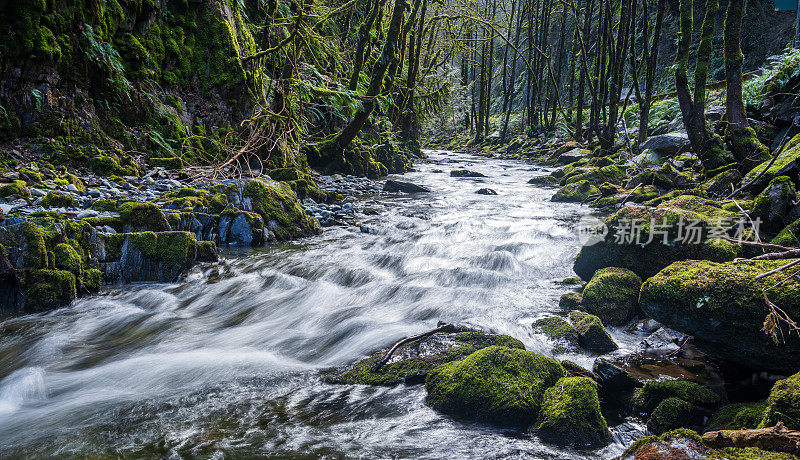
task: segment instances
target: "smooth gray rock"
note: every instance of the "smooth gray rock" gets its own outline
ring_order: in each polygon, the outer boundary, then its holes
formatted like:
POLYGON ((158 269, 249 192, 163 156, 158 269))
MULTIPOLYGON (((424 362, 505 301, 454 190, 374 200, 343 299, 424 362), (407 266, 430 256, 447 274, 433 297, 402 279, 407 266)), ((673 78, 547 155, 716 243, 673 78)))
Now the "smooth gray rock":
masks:
POLYGON ((430 192, 427 188, 411 183, 407 182, 398 181, 390 179, 385 182, 383 187, 383 191, 394 193, 400 192, 407 193, 419 193, 430 192))

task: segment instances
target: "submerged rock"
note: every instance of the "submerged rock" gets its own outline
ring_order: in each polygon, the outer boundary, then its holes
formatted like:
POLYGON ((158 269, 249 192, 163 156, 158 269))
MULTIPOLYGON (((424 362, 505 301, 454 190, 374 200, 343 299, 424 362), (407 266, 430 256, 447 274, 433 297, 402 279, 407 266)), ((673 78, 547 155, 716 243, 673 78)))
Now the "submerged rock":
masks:
POLYGON ((563 377, 545 391, 538 418, 533 430, 545 441, 561 445, 570 445, 578 447, 583 447, 603 445, 611 441, 611 436, 606 421, 601 413, 596 382, 586 377, 563 377))
POLYGON ((550 317, 537 320, 533 323, 534 330, 542 333, 556 342, 555 352, 563 352, 576 349, 578 346, 578 332, 571 324, 562 318, 556 317, 550 317))
POLYGON ((468 169, 461 169, 457 170, 453 170, 449 173, 451 177, 468 177, 472 178, 479 177, 486 177, 485 175, 479 172, 467 170, 468 169))
POLYGON ((495 346, 490 346, 473 353, 463 360, 442 365, 432 370, 426 379, 427 401, 434 409, 450 414, 477 420, 515 426, 529 426, 536 421, 545 391, 565 375, 565 370, 558 362, 550 358, 520 349, 495 346))
POLYGON ((495 191, 495 190, 487 188, 481 188, 474 193, 482 195, 495 196, 499 194, 495 191))
MULTIPOLYGON (((763 289, 774 285, 776 281, 770 278, 755 280, 755 276, 786 264, 786 260, 772 261, 748 261, 721 263, 706 261, 688 261, 676 262, 646 281, 641 288, 640 304, 646 314, 671 328, 694 337, 694 343, 702 351, 749 367, 780 372, 793 372, 800 368, 800 340, 795 335, 784 332, 785 343, 778 344, 763 330, 769 309, 765 302, 763 289)), ((787 278, 784 282, 768 291, 769 299, 794 319, 800 316, 800 282, 794 278, 787 278)), ((773 333, 781 334, 779 324, 773 333)))
POLYGON ((394 354, 388 363, 376 371, 371 371, 374 364, 382 358, 389 349, 383 350, 355 364, 348 370, 340 374, 325 376, 324 380, 328 383, 341 384, 360 384, 388 386, 402 384, 422 384, 430 370, 445 363, 462 359, 480 349, 494 345, 525 350, 524 344, 510 336, 485 333, 460 327, 460 332, 435 334, 404 346, 394 354))
POLYGON ((614 325, 621 325, 633 318, 638 310, 638 298, 642 280, 633 272, 626 269, 614 267, 609 267, 597 271, 584 289, 581 305, 586 311, 600 318, 605 324, 614 325))

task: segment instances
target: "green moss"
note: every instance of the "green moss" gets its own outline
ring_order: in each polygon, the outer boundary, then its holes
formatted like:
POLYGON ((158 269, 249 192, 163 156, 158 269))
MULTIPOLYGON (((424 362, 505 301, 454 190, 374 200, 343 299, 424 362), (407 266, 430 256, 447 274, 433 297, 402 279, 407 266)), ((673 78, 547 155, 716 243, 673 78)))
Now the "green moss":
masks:
POLYGON ((11 183, 0 186, 0 198, 5 198, 14 195, 25 197, 29 197, 30 195, 25 182, 20 180, 18 180, 11 183))
POLYGON ((583 202, 587 200, 592 196, 600 195, 600 190, 592 183, 586 180, 579 181, 567 184, 557 191, 555 195, 550 200, 554 202, 583 202))
MULTIPOLYGON (((376 373, 371 370, 374 364, 385 355, 386 350, 376 353, 354 365, 344 373, 326 376, 324 380, 328 383, 341 384, 359 384, 389 386, 397 385, 403 383, 422 383, 430 370, 443 364, 463 359, 476 351, 489 346, 501 346, 511 348, 525 349, 524 345, 518 340, 508 336, 491 334, 475 331, 464 331, 447 335, 448 341, 452 339, 452 345, 437 348, 436 352, 419 355, 406 356, 402 359, 390 362, 382 367, 376 373)), ((434 343, 431 348, 437 347, 434 343)))
POLYGON ((64 243, 59 243, 53 250, 55 258, 55 268, 68 271, 72 273, 76 276, 76 279, 80 279, 80 277, 83 265, 82 257, 78 253, 71 245, 64 243))
POLYGON ((40 204, 46 208, 62 208, 73 207, 75 203, 75 198, 71 195, 66 195, 50 191, 43 199, 40 204))
POLYGON ((660 402, 658 406, 654 409, 648 421, 647 426, 649 431, 657 435, 678 428, 682 428, 698 426, 702 418, 697 408, 690 403, 675 397, 669 397, 660 402))
POLYGON ((535 426, 535 430, 539 436, 548 441, 564 445, 572 445, 581 447, 602 445, 611 441, 611 436, 606 421, 601 413, 596 382, 586 377, 563 377, 545 391, 539 414, 535 426))
POLYGON ((45 234, 44 230, 33 223, 29 222, 25 222, 20 225, 19 233, 23 236, 24 242, 27 246, 27 262, 24 268, 43 269, 48 268, 47 249, 44 238, 45 234))
POLYGON ((427 402, 434 408, 443 412, 502 424, 529 425, 536 420, 545 390, 566 374, 558 361, 537 354, 518 349, 491 346, 475 352, 464 359, 439 366, 430 371, 426 380, 427 402))
POLYGON ((584 289, 581 305, 586 311, 600 318, 604 323, 614 325, 622 325, 634 316, 638 308, 638 296, 642 281, 636 274, 629 270, 615 267, 609 267, 597 271, 584 289))
POLYGON ((785 176, 780 176, 773 179, 760 195, 754 199, 751 215, 755 218, 759 218, 763 223, 764 229, 768 231, 777 231, 784 227, 785 224, 784 219, 790 207, 794 206, 794 202, 796 198, 796 193, 794 185, 789 177, 785 176))
POLYGON ((604 326, 601 320, 597 316, 578 311, 572 311, 569 315, 575 329, 578 333, 578 342, 580 346, 588 350, 601 353, 609 352, 617 349, 618 347, 604 326))
POLYGON ((213 241, 197 241, 197 262, 215 262, 218 260, 217 247, 213 241))
POLYGON ((116 174, 122 169, 117 159, 107 155, 101 155, 99 156, 93 157, 88 161, 88 165, 91 170, 97 174, 103 176, 109 176, 113 174, 116 174))
POLYGON ((28 183, 32 183, 37 184, 41 183, 44 179, 43 175, 35 171, 25 168, 19 169, 19 175, 20 179, 28 183))
POLYGON ((585 180, 595 184, 601 184, 605 182, 614 183, 618 183, 624 181, 627 177, 626 169, 624 167, 617 165, 609 165, 598 169, 570 175, 564 177, 561 181, 561 186, 571 183, 579 182, 585 180))
POLYGON ((771 242, 773 244, 785 246, 800 246, 800 220, 799 218, 781 230, 778 234, 771 242))
POLYGON ((800 429, 800 372, 786 379, 780 380, 776 382, 771 391, 767 401, 767 406, 762 420, 759 426, 763 428, 774 426, 779 421, 784 423, 787 428, 794 430, 800 429))
POLYGON ((217 193, 210 197, 208 201, 208 205, 209 211, 213 214, 220 214, 228 205, 227 195, 221 193, 217 193))
POLYGON ((797 460, 796 456, 788 453, 767 451, 752 447, 742 448, 728 447, 726 448, 706 450, 705 460, 797 460))
POLYGON ((696 443, 700 448, 702 445, 702 439, 698 433, 692 430, 684 428, 680 428, 664 433, 659 436, 653 435, 642 438, 637 440, 623 453, 622 458, 627 458, 630 456, 636 455, 639 451, 644 449, 651 445, 678 439, 684 439, 696 443))
POLYGON ((106 212, 117 212, 117 200, 104 199, 102 200, 98 200, 93 203, 92 207, 96 210, 101 213, 106 212))
POLYGON ((559 300, 559 308, 569 311, 570 310, 577 309, 581 305, 582 301, 582 295, 578 293, 573 292, 569 292, 562 295, 559 300))
POLYGON ((598 378, 597 375, 593 372, 583 367, 572 361, 568 360, 562 360, 561 364, 567 373, 568 376, 573 376, 586 377, 591 379, 597 382, 598 378))
POLYGON ((169 170, 175 170, 184 168, 184 163, 182 159, 178 157, 151 157, 148 161, 149 166, 154 167, 162 167, 169 170))
POLYGON ((168 266, 187 268, 195 261, 197 253, 195 235, 189 232, 173 231, 175 232, 163 232, 158 234, 157 243, 157 248, 158 260, 168 266))
POLYGON ((718 394, 694 382, 674 380, 662 381, 656 381, 652 380, 646 382, 643 387, 637 390, 633 395, 632 402, 639 408, 647 413, 651 412, 663 401, 668 398, 677 398, 697 406, 706 407, 712 407, 721 403, 721 399, 718 394))
POLYGON ((243 195, 252 199, 253 210, 261 215, 267 225, 276 235, 280 239, 285 239, 312 234, 318 231, 316 221, 305 214, 294 193, 288 185, 273 181, 251 180, 245 186, 243 195))
POLYGON ((47 269, 33 269, 21 271, 21 283, 24 288, 25 305, 27 310, 46 310, 63 307, 72 302, 77 296, 75 275, 67 271, 47 269))
POLYGON ((757 428, 763 418, 767 406, 766 402, 754 402, 752 403, 741 403, 729 404, 722 407, 713 415, 705 426, 704 431, 732 430, 749 429, 757 428))
POLYGON ((81 273, 80 282, 82 289, 90 293, 96 292, 100 289, 101 283, 101 271, 95 268, 92 268, 85 270, 81 273))
POLYGON ((170 228, 166 218, 158 206, 150 202, 127 202, 118 206, 119 213, 126 231, 164 231, 170 228))
POLYGON ((556 351, 560 352, 564 352, 577 346, 578 344, 578 334, 575 328, 562 318, 556 317, 537 319, 533 324, 534 330, 542 333, 551 339, 557 341, 556 351))
POLYGON ((147 231, 143 232, 133 233, 128 234, 130 241, 134 248, 141 252, 144 257, 154 261, 158 260, 159 256, 158 235, 154 232, 147 231))

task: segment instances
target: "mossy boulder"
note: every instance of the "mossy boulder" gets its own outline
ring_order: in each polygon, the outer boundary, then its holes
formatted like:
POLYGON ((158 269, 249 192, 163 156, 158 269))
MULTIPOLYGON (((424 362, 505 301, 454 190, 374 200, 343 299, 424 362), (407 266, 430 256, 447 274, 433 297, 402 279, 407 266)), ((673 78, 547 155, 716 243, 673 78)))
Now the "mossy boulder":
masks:
POLYGON ((600 195, 600 190, 592 183, 586 180, 582 180, 582 181, 571 183, 564 186, 555 193, 551 199, 554 202, 584 202, 593 196, 600 195))
POLYGON ((753 429, 758 427, 762 420, 767 406, 767 402, 747 402, 745 403, 736 403, 723 406, 712 416, 704 427, 704 431, 753 429))
POLYGON ((555 317, 537 319, 533 324, 534 330, 545 335, 556 343, 555 352, 563 352, 575 350, 578 346, 578 333, 574 326, 562 318, 555 317))
POLYGON ((30 195, 29 191, 27 190, 25 181, 20 180, 16 180, 16 181, 9 183, 0 186, 0 198, 6 198, 10 196, 15 195, 22 197, 29 197, 30 195))
POLYGON ((691 403, 675 397, 671 397, 663 400, 653 411, 648 420, 647 425, 648 430, 652 433, 658 435, 677 428, 699 428, 703 420, 703 412, 691 403))
POLYGON ((44 269, 53 267, 48 267, 47 246, 45 240, 46 232, 31 221, 22 223, 0 227, 0 243, 7 250, 8 259, 13 267, 18 270, 30 268, 33 269, 44 269))
POLYGON ((643 412, 649 414, 663 401, 669 398, 677 398, 699 407, 708 408, 712 408, 718 406, 722 403, 722 398, 715 392, 695 382, 674 380, 658 381, 653 380, 645 382, 644 386, 635 391, 632 400, 633 405, 643 412))
POLYGON ((791 247, 800 246, 800 219, 798 219, 793 222, 782 229, 775 238, 770 241, 773 244, 791 247))
POLYGON ((278 240, 283 240, 316 234, 320 232, 319 223, 311 217, 306 215, 294 192, 288 184, 269 180, 258 179, 247 182, 242 192, 242 197, 250 200, 250 206, 245 205, 244 210, 258 213, 263 219, 265 224, 278 240))
POLYGON ((406 345, 393 355, 389 362, 376 371, 371 370, 389 349, 382 350, 355 364, 343 373, 324 376, 324 382, 336 384, 358 384, 388 386, 403 384, 422 384, 432 368, 454 361, 458 361, 483 348, 490 346, 499 346, 524 350, 524 345, 516 339, 505 335, 492 334, 461 327, 457 327, 455 332, 436 334, 406 345))
POLYGON ((797 197, 795 187, 789 177, 785 176, 779 176, 772 180, 753 202, 752 217, 761 219, 763 229, 769 232, 778 232, 787 225, 786 221, 787 215, 795 203, 797 197))
POLYGON ((620 183, 627 178, 626 168, 619 165, 614 164, 599 168, 588 170, 577 169, 571 174, 565 176, 560 182, 562 186, 583 181, 587 181, 594 184, 601 184, 605 182, 614 183, 620 183))
POLYGON ((559 300, 559 307, 564 310, 568 311, 579 308, 581 304, 582 300, 582 295, 578 293, 573 292, 569 292, 562 295, 559 300))
POLYGON ((586 377, 563 377, 545 391, 538 417, 534 427, 536 434, 547 442, 563 445, 570 445, 578 447, 584 447, 604 445, 611 441, 611 436, 606 421, 601 413, 596 382, 586 377))
POLYGON ((633 272, 624 268, 608 267, 597 271, 584 289, 581 305, 584 310, 600 318, 605 324, 614 325, 621 325, 633 318, 638 310, 638 298, 642 280, 633 272))
POLYGON ((603 325, 602 321, 596 316, 584 312, 576 311, 572 311, 569 315, 571 321, 578 334, 578 344, 583 348, 589 351, 600 353, 607 353, 615 350, 619 348, 603 325))
POLYGON ((764 413, 759 427, 769 427, 773 426, 778 422, 783 422, 787 428, 795 430, 800 429, 800 372, 788 378, 779 381, 774 384, 767 401, 767 406, 764 413))
POLYGON ((709 238, 714 220, 720 218, 725 210, 715 208, 713 217, 699 212, 672 207, 674 204, 665 203, 656 208, 640 206, 625 206, 605 220, 607 231, 603 239, 593 244, 583 246, 574 263, 574 270, 582 279, 589 280, 597 270, 607 267, 617 267, 629 269, 643 279, 649 278, 665 267, 678 260, 693 259, 705 259, 718 262, 730 261, 737 257, 741 249, 739 245, 716 238, 709 238))
POLYGON ((774 162, 770 165, 771 159, 765 161, 748 172, 745 176, 743 182, 748 183, 752 182, 751 189, 756 191, 762 189, 766 186, 774 179, 781 176, 785 176, 797 178, 800 173, 800 143, 796 143, 793 138, 778 156, 774 162), (765 171, 763 175, 761 173, 765 171))
POLYGON ((47 208, 64 208, 73 207, 75 203, 75 198, 71 195, 54 192, 51 191, 44 197, 40 203, 42 207, 47 208))
POLYGON ((107 272, 106 277, 112 280, 120 280, 126 282, 174 282, 197 261, 197 244, 194 233, 179 231, 168 231, 166 232, 144 232, 107 235, 102 236, 103 246, 99 259, 103 261, 119 261, 117 272, 107 272))
POLYGON ((69 305, 77 296, 77 282, 74 274, 68 271, 51 269, 31 269, 19 271, 20 283, 23 289, 24 305, 24 311, 38 311, 55 309, 69 305))
POLYGON ((545 391, 565 375, 565 371, 557 361, 538 354, 514 348, 491 346, 475 352, 460 361, 451 362, 435 368, 429 372, 426 380, 427 402, 435 409, 446 413, 477 420, 516 426, 529 426, 535 422, 538 416, 545 391))
POLYGON ((679 428, 657 436, 653 435, 642 438, 634 442, 620 457, 624 460, 660 460, 693 459, 703 459, 707 458, 708 449, 703 445, 701 437, 694 431, 684 428, 679 428))
MULTIPOLYGON (((788 278, 781 284, 771 289, 777 280, 770 278, 755 280, 757 275, 777 268, 790 261, 747 261, 720 263, 705 261, 683 261, 674 263, 646 281, 641 288, 640 305, 644 313, 672 329, 693 336, 695 345, 708 353, 750 367, 781 372, 793 372, 800 367, 800 339, 784 330, 785 343, 777 344, 772 337, 763 331, 769 308, 764 299, 764 289, 768 289, 769 299, 794 319, 800 316, 800 282, 794 278, 788 278)), ((774 329, 779 338, 782 331, 774 329)))
POLYGON ((127 202, 118 206, 118 211, 122 220, 124 233, 130 233, 148 231, 156 232, 165 231, 171 229, 164 214, 155 203, 149 202, 127 202))

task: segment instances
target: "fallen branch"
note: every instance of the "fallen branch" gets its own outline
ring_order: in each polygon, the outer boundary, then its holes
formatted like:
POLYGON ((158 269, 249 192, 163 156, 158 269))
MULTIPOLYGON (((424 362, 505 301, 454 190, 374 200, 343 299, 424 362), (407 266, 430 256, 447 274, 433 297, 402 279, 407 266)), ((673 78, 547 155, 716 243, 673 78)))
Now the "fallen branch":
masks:
POLYGON ((772 244, 734 238, 726 236, 721 236, 720 239, 739 244, 743 245, 756 247, 768 250, 784 252, 794 250, 793 248, 772 244))
POLYGON ((717 448, 734 447, 738 448, 755 447, 767 451, 790 453, 795 454, 800 453, 800 431, 787 429, 782 422, 778 422, 776 426, 762 429, 732 430, 725 430, 708 432, 702 435, 703 444, 711 448, 717 448))
POLYGON ((774 253, 764 254, 753 258, 750 260, 772 260, 787 259, 791 258, 800 257, 800 249, 793 249, 785 251, 774 253))
MULTIPOLYGON (((778 273, 795 265, 800 263, 800 258, 773 270, 768 271, 760 274, 754 277, 754 280, 758 280, 772 275, 778 273)), ((761 257, 763 256, 758 256, 761 257)))
POLYGON ((372 366, 371 371, 376 372, 388 362, 394 352, 403 345, 410 342, 416 341, 440 332, 455 332, 457 328, 452 324, 444 324, 432 330, 418 335, 406 338, 398 342, 378 361, 372 366))

